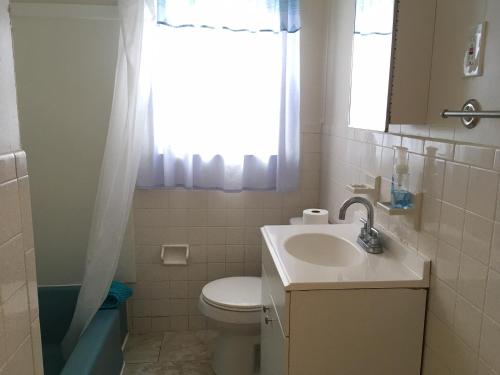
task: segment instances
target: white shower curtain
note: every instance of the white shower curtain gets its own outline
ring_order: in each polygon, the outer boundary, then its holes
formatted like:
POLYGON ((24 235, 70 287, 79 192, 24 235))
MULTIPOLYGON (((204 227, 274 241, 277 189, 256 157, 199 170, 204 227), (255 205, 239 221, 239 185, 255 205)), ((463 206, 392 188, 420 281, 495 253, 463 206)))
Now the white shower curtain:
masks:
POLYGON ((136 181, 143 135, 150 117, 149 104, 151 89, 148 64, 149 58, 148 34, 153 23, 153 4, 146 0, 119 0, 120 33, 116 66, 114 94, 105 149, 88 243, 86 267, 84 278, 71 324, 62 344, 63 353, 66 357, 70 355, 80 336, 99 308, 106 297, 111 283, 115 275, 131 207, 136 181))

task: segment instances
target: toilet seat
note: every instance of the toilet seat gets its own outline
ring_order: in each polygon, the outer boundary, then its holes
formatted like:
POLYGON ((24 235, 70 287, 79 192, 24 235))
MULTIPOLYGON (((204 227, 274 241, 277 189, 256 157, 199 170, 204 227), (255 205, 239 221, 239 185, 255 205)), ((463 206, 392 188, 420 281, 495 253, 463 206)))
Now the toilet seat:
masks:
POLYGON ((216 280, 209 283, 204 286, 200 295, 199 307, 203 314, 215 320, 228 323, 245 324, 254 324, 260 322, 261 296, 261 279, 258 277, 229 277, 216 280))

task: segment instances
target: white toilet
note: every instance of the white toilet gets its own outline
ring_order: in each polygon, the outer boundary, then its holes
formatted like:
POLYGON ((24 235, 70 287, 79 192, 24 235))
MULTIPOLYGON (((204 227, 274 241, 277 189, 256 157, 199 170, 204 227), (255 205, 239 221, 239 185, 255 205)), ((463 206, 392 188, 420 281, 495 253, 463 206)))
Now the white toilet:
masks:
POLYGON ((215 349, 213 363, 213 369, 217 375, 249 375, 258 374, 260 333, 261 285, 261 277, 229 277, 212 281, 204 286, 199 300, 199 306, 201 313, 218 322, 219 334, 215 349))

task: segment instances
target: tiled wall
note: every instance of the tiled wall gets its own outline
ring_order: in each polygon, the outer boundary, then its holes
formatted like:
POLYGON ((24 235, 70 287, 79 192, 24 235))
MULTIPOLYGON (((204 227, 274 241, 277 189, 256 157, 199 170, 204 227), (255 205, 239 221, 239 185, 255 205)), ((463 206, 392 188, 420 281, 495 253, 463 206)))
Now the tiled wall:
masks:
MULTIPOLYGON (((476 374, 481 375, 500 375, 500 196, 499 183, 500 161, 500 120, 482 120, 474 130, 466 130, 457 119, 441 120, 438 114, 444 108, 458 108, 467 98, 475 97, 490 109, 499 109, 500 45, 500 9, 498 1, 488 0, 462 1, 438 0, 436 29, 430 89, 429 125, 392 125, 387 134, 347 128, 348 102, 338 92, 348 92, 348 64, 332 54, 327 79, 329 83, 325 120, 322 141, 323 146, 320 201, 322 206, 330 210, 332 221, 337 221, 339 206, 351 194, 344 189, 346 184, 370 181, 371 176, 383 176, 382 199, 389 200, 394 151, 391 147, 402 145, 410 149, 410 183, 412 192, 424 192, 422 227, 420 232, 415 231, 410 220, 403 217, 390 217, 380 210, 376 211, 376 225, 394 234, 413 249, 432 259, 431 284, 425 338, 424 375, 476 374), (484 76, 467 80, 461 77, 460 59, 463 53, 462 45, 470 27, 485 19, 489 22, 484 76)), ((342 20, 338 20, 331 31, 330 46, 336 45, 335 51, 347 48, 351 41, 351 35, 343 35, 342 20)), ((331 1, 342 7, 349 2, 331 1)))
POLYGON ((500 369, 498 350, 500 346, 500 206, 499 190, 500 150, 491 149, 400 135, 396 129, 391 134, 373 133, 357 130, 347 130, 343 132, 334 129, 324 135, 324 159, 322 179, 321 205, 331 211, 331 221, 338 222, 338 208, 351 194, 344 189, 346 184, 370 180, 370 176, 383 175, 382 199, 389 200, 390 182, 393 163, 393 145, 406 145, 413 151, 410 155, 411 188, 415 192, 424 191, 422 226, 421 232, 415 231, 410 220, 402 217, 390 217, 380 210, 376 211, 376 225, 395 234, 412 248, 432 259, 432 274, 426 335, 425 374, 476 374, 476 368, 493 368, 498 372, 483 372, 479 374, 497 374, 500 369))
POLYGON ((198 312, 197 304, 201 289, 208 281, 231 275, 260 275, 260 252, 261 240, 259 227, 265 224, 287 223, 290 217, 299 216, 304 208, 317 206, 319 196, 321 133, 324 75, 325 0, 303 2, 301 41, 301 178, 299 191, 291 193, 259 192, 226 193, 218 191, 156 190, 137 190, 134 201, 137 278, 134 297, 131 303, 132 330, 138 332, 165 330, 196 329, 206 327, 208 321, 198 312), (169 243, 189 243, 192 248, 188 267, 164 267, 160 261, 160 245, 169 243))
POLYGON ((21 374, 43 374, 43 368, 41 348, 40 329, 38 315, 38 304, 35 257, 31 216, 31 209, 29 183, 26 166, 26 158, 24 152, 19 152, 0 155, 0 375, 21 374))
POLYGON ((317 126, 303 134, 303 159, 300 191, 292 193, 260 192, 225 193, 220 191, 154 190, 137 190, 134 203, 137 273, 137 281, 132 307, 132 317, 133 330, 138 332, 174 329, 197 329, 206 327, 207 322, 198 310, 197 304, 201 289, 208 281, 227 276, 260 275, 260 262, 261 240, 259 229, 261 225, 287 223, 290 217, 299 216, 304 208, 317 206, 319 189, 320 134, 312 132, 317 126), (160 259, 160 245, 170 243, 190 243, 191 251, 188 267, 162 266, 160 259))

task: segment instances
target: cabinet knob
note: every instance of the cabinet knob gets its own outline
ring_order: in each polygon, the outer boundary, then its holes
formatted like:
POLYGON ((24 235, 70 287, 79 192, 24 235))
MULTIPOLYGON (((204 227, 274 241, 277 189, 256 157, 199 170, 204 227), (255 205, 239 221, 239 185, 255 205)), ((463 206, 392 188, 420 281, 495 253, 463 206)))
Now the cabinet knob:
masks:
POLYGON ((270 311, 270 307, 262 306, 262 311, 265 313, 269 311, 270 311))
POLYGON ((267 317, 265 317, 265 323, 266 325, 272 322, 274 320, 267 317))

